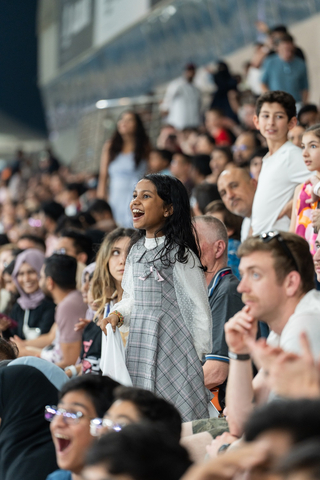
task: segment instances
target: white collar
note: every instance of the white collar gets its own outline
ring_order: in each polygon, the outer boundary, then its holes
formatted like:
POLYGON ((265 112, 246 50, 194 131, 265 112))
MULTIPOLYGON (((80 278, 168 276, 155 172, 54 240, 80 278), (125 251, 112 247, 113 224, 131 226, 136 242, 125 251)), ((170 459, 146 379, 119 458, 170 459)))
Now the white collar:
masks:
POLYGON ((165 239, 165 236, 161 236, 161 237, 154 238, 149 238, 145 237, 145 241, 144 245, 146 249, 150 250, 164 243, 165 239))

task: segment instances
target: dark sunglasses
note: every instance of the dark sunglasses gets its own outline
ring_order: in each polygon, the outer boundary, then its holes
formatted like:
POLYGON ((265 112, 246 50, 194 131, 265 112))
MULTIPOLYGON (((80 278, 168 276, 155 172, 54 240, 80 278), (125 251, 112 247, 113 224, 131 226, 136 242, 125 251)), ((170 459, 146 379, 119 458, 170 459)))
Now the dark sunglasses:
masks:
POLYGON ((271 231, 267 232, 263 232, 259 237, 264 243, 267 243, 276 238, 285 253, 286 253, 287 257, 291 259, 296 271, 299 272, 299 269, 296 261, 290 249, 284 239, 278 231, 271 231))

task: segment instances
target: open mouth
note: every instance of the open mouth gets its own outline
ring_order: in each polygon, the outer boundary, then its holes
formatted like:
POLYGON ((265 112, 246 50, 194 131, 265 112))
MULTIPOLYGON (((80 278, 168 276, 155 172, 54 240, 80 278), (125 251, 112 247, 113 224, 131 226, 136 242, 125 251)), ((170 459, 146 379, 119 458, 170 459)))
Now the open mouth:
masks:
POLYGON ((55 436, 58 442, 58 452, 61 453, 65 451, 69 446, 71 442, 70 438, 66 436, 59 434, 55 434, 55 436))
POLYGON ((133 220, 139 219, 140 217, 144 215, 144 212, 138 209, 133 209, 132 212, 133 216, 133 220))

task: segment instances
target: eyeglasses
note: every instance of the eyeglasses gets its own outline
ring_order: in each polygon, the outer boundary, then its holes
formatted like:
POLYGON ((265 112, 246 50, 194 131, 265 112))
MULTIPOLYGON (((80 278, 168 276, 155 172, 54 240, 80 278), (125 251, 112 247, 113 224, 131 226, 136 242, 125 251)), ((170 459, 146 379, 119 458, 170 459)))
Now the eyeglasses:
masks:
POLYGON ((126 426, 127 425, 123 423, 121 424, 117 424, 112 421, 112 420, 105 418, 95 418, 90 421, 90 434, 93 436, 98 436, 101 432, 103 428, 107 429, 108 430, 112 430, 117 432, 121 431, 124 426, 126 426))
POLYGON ((45 408, 45 412, 44 416, 45 418, 48 422, 52 422, 56 416, 60 416, 61 415, 63 420, 65 424, 71 425, 78 424, 81 418, 86 417, 86 415, 80 411, 76 412, 70 412, 62 408, 58 408, 55 406, 46 406, 45 408))
POLYGON ((231 147, 232 152, 243 151, 249 150, 247 149, 250 148, 246 145, 241 145, 237 146, 235 145, 231 147))
POLYGON ((66 250, 65 248, 62 248, 54 250, 53 254, 62 255, 66 255, 66 250))
POLYGON ((287 257, 291 259, 296 271, 300 272, 296 261, 290 249, 284 239, 278 231, 270 231, 268 232, 263 232, 260 236, 259 238, 265 243, 269 243, 272 239, 276 238, 285 253, 286 253, 287 257))

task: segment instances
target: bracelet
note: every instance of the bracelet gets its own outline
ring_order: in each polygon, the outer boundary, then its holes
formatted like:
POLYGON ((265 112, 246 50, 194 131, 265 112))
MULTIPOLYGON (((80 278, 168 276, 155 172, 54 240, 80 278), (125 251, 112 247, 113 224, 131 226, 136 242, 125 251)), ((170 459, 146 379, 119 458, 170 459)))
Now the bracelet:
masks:
POLYGON ((121 313, 116 310, 112 312, 109 314, 113 314, 117 316, 118 316, 119 320, 118 324, 117 325, 118 329, 119 328, 123 325, 124 321, 124 317, 121 313))
POLYGON ((64 368, 65 373, 67 371, 65 370, 70 370, 72 374, 71 378, 73 378, 77 376, 77 370, 75 366, 73 365, 71 365, 64 368))
POLYGON ((319 193, 318 193, 320 186, 320 181, 315 185, 314 185, 313 189, 313 193, 317 196, 319 196, 319 193))
POLYGON ((228 354, 229 358, 233 360, 237 360, 244 361, 250 360, 251 358, 250 354, 237 354, 233 352, 229 351, 228 354))

